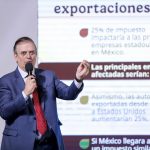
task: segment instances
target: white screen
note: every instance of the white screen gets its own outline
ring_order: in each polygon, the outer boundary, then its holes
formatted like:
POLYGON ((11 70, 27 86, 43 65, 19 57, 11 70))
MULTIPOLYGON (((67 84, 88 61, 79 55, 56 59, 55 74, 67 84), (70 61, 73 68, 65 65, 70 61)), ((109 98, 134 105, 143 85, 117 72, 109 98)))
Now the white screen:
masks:
MULTIPOLYGON (((150 131, 150 82, 149 80, 150 76, 149 72, 150 68, 150 1, 140 1, 136 0, 132 1, 125 1, 121 0, 117 1, 112 0, 108 2, 99 0, 91 1, 77 1, 79 0, 70 1, 64 0, 60 2, 60 1, 39 0, 39 42, 38 49, 39 53, 38 60, 39 64, 45 63, 52 67, 54 63, 58 68, 55 70, 59 70, 62 64, 67 66, 62 74, 65 76, 65 72, 68 72, 67 64, 78 64, 84 59, 88 60, 91 65, 91 71, 89 76, 84 81, 84 88, 83 90, 75 101, 62 101, 58 99, 58 109, 59 117, 63 125, 61 128, 63 135, 149 135, 150 131)), ((69 85, 72 81, 66 73, 65 83, 69 85)))

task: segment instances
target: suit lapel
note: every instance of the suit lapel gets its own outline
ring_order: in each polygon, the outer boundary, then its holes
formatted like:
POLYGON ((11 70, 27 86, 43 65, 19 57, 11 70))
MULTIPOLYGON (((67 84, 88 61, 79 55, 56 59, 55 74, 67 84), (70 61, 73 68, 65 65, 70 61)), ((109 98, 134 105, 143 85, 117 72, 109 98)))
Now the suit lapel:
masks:
POLYGON ((22 91, 24 89, 25 85, 24 81, 21 75, 18 70, 18 67, 15 71, 16 83, 16 85, 18 88, 19 89, 22 91))
MULTIPOLYGON (((22 92, 24 90, 25 84, 24 80, 21 75, 18 69, 16 69, 15 72, 15 76, 16 80, 15 83, 18 88, 19 92, 22 92)), ((33 113, 34 111, 33 112, 34 108, 33 105, 32 100, 30 97, 28 100, 28 104, 29 108, 28 106, 30 112, 33 113)))
POLYGON ((45 98, 45 93, 44 89, 46 88, 43 87, 44 79, 43 81, 43 76, 40 70, 41 69, 35 69, 35 72, 37 83, 39 95, 40 100, 41 104, 43 110, 45 110, 45 102, 46 96, 45 98))

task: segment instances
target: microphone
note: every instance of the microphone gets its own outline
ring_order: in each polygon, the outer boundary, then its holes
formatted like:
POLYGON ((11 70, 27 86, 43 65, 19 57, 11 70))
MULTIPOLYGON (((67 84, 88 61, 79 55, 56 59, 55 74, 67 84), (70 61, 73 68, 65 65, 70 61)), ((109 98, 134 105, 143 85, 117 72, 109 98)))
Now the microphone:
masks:
POLYGON ((32 75, 33 67, 32 63, 28 62, 27 64, 26 62, 25 69, 28 74, 26 77, 29 77, 27 76, 32 75))

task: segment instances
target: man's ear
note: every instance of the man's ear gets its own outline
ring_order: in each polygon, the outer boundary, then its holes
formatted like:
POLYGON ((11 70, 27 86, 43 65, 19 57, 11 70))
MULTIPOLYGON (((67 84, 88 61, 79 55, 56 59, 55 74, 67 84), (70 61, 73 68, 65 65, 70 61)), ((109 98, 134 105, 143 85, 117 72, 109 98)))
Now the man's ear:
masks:
POLYGON ((16 60, 17 55, 18 54, 14 53, 14 57, 16 60))
POLYGON ((14 53, 14 58, 17 63, 17 55, 18 54, 14 53))

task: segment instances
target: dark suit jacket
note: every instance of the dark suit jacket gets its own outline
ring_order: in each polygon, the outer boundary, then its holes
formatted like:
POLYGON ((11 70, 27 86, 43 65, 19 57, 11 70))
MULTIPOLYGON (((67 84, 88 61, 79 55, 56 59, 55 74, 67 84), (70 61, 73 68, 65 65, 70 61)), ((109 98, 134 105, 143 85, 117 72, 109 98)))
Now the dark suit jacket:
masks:
MULTIPOLYGON (((0 78, 0 115, 6 122, 3 134, 1 150, 33 150, 34 142, 36 136, 36 125, 35 114, 32 102, 30 98, 26 102, 22 94, 25 84, 17 68, 15 71, 8 74, 0 78)), ((64 150, 63 140, 60 129, 60 122, 58 118, 57 112, 56 101, 56 97, 62 99, 68 100, 72 100, 76 98, 80 92, 82 90, 83 86, 79 89, 75 86, 74 82, 69 86, 60 81, 52 71, 37 69, 35 69, 35 72, 38 85, 38 88, 40 92, 40 97, 41 103, 49 128, 52 128, 56 136, 59 148, 59 150, 64 150)))

